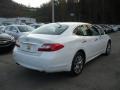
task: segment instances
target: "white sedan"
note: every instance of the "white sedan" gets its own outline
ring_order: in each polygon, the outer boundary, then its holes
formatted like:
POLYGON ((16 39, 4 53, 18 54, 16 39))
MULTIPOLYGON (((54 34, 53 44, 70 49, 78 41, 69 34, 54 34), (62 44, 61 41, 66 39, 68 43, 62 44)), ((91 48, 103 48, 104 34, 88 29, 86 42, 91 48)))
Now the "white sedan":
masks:
POLYGON ((102 54, 104 54, 109 55, 111 50, 111 39, 103 30, 99 29, 100 30, 96 29, 93 25, 87 23, 71 22, 64 22, 60 23, 53 23, 44 25, 39 28, 35 30, 30 34, 26 36, 20 37, 16 44, 16 47, 14 48, 14 52, 13 56, 16 63, 24 67, 35 70, 49 72, 56 72, 67 71, 71 73, 73 75, 78 75, 82 72, 84 65, 84 64, 98 56, 102 54))

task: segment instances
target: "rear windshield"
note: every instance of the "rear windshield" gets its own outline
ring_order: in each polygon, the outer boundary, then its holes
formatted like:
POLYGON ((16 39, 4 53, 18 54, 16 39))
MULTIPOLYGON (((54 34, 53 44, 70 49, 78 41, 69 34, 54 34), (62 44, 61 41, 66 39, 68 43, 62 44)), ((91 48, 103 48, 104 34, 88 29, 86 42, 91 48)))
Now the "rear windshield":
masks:
POLYGON ((59 24, 48 24, 44 25, 40 27, 32 32, 34 34, 41 34, 54 35, 58 35, 62 34, 66 29, 67 31, 68 26, 67 25, 59 24))

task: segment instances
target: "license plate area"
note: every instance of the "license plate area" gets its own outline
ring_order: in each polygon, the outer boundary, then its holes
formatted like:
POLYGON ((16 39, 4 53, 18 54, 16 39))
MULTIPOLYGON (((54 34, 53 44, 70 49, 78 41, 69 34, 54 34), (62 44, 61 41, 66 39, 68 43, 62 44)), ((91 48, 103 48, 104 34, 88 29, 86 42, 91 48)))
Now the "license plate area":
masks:
POLYGON ((20 46, 21 50, 29 52, 36 52, 36 45, 35 44, 27 43, 22 43, 21 48, 20 46))

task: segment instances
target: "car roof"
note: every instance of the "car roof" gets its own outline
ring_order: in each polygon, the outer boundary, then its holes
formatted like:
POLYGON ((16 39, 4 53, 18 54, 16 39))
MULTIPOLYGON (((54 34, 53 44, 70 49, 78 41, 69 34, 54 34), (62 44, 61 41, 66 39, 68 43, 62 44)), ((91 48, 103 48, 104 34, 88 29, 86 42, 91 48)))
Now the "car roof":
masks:
MULTIPOLYGON (((56 23, 61 24, 68 25, 69 27, 66 31, 61 34, 62 35, 69 35, 73 34, 73 32, 74 28, 80 25, 85 25, 83 24, 87 25, 91 25, 92 24, 81 22, 56 22, 55 25, 56 23)), ((49 22, 49 24, 50 24, 50 23, 49 22)), ((53 24, 54 24, 54 23, 53 22, 53 24)))
POLYGON ((72 25, 81 25, 88 24, 90 23, 78 22, 56 22, 56 23, 69 25, 71 26, 72 25))

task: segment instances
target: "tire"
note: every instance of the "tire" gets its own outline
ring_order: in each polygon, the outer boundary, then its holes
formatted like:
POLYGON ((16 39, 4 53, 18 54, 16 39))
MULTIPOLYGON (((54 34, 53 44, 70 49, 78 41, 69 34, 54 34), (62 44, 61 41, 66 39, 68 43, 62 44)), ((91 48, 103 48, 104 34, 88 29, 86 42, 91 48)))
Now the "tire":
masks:
POLYGON ((72 63, 71 70, 70 72, 72 76, 78 76, 80 73, 81 75, 81 73, 83 69, 85 61, 84 63, 85 59, 85 57, 84 53, 80 51, 81 52, 79 52, 75 55, 72 63))
POLYGON ((111 51, 111 43, 110 40, 107 44, 105 55, 107 56, 110 55, 111 51))

